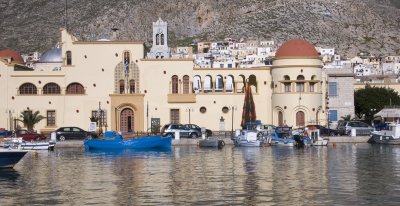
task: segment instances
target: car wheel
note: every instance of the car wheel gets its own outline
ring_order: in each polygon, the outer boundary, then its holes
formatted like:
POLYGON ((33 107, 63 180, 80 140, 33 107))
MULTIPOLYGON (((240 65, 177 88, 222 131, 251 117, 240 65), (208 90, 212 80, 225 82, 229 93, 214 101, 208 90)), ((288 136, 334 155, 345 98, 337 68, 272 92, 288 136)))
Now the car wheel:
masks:
POLYGON ((59 139, 61 141, 65 141, 65 136, 60 136, 59 139))
POLYGON ((191 133, 190 137, 193 138, 197 138, 199 136, 195 133, 191 133))
POLYGON ((90 139, 89 140, 93 139, 93 136, 91 135, 87 135, 86 139, 90 139))
POLYGON ((330 132, 330 136, 336 136, 334 132, 330 132))
POLYGON ((35 139, 35 141, 39 141, 40 140, 40 136, 36 136, 35 139))
POLYGON ((166 136, 169 137, 173 138, 174 139, 175 138, 173 133, 167 133, 166 136))
POLYGON ((346 134, 347 136, 351 136, 351 131, 347 131, 346 134))

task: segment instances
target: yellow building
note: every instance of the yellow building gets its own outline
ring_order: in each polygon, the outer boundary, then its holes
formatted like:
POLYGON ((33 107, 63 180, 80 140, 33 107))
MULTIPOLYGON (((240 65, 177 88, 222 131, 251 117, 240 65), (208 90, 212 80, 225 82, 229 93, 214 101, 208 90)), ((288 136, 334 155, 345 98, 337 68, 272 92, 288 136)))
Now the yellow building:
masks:
POLYGON ((195 68, 192 59, 146 58, 143 42, 103 41, 85 42, 81 41, 61 28, 61 60, 59 69, 30 70, 5 57, 0 58, 0 88, 2 92, 0 108, 0 127, 10 129, 14 125, 12 120, 26 110, 38 111, 47 118, 36 125, 35 129, 42 132, 48 132, 62 126, 77 126, 88 130, 91 115, 97 117, 99 110, 103 119, 101 122, 103 130, 136 131, 147 131, 153 123, 163 125, 171 122, 192 123, 218 131, 235 129, 240 127, 244 94, 244 85, 248 80, 252 89, 258 119, 267 124, 285 125, 300 127, 310 123, 326 124, 325 101, 325 86, 326 78, 321 69, 322 63, 313 45, 304 40, 289 40, 278 49, 272 67, 267 66, 252 68, 195 68))

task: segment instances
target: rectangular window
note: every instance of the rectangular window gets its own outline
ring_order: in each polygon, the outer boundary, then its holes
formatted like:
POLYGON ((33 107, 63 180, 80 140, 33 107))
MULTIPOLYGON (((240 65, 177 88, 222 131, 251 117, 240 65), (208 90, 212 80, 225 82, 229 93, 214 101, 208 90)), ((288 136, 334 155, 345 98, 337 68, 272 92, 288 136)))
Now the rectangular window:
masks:
POLYGON ((304 83, 297 83, 296 86, 297 92, 304 92, 304 83))
POLYGON ((47 126, 55 126, 56 124, 55 117, 56 119, 56 114, 55 110, 48 110, 47 112, 47 116, 46 118, 47 122, 47 126))
POLYGON ((310 92, 314 92, 315 88, 315 83, 310 83, 310 92))
POLYGON ((337 110, 329 110, 329 112, 328 119, 329 117, 328 121, 330 122, 334 121, 338 121, 337 114, 337 110))
POLYGON ((179 117, 179 109, 171 109, 170 112, 170 117, 171 123, 178 123, 180 122, 179 117))
POLYGON ((228 64, 228 68, 232 68, 232 64, 228 64))
POLYGON ((284 86, 285 92, 291 92, 291 84, 289 83, 285 83, 284 86))
POLYGON ((328 96, 337 96, 337 82, 329 82, 328 85, 328 96))

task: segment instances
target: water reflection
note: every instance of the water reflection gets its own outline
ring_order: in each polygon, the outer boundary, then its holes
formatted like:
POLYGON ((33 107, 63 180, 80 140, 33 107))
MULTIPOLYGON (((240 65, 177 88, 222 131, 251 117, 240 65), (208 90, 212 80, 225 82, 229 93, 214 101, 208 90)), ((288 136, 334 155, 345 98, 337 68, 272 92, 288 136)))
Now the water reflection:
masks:
POLYGON ((352 205, 396 205, 400 200, 400 147, 363 144, 342 144, 335 147, 311 147, 299 149, 287 147, 241 148, 226 146, 221 150, 204 149, 193 146, 180 146, 167 151, 138 151, 134 150, 108 151, 86 151, 82 149, 58 149, 53 152, 41 152, 38 157, 28 154, 12 170, 0 172, 1 185, 0 190, 1 205, 143 205, 352 205))

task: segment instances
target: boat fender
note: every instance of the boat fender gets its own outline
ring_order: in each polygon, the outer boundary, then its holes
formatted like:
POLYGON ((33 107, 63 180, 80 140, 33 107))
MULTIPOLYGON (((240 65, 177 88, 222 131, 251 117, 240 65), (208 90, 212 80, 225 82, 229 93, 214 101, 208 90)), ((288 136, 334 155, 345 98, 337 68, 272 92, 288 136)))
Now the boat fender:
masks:
POLYGON ((218 143, 218 148, 221 149, 225 146, 225 142, 223 140, 219 140, 218 143))

